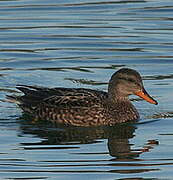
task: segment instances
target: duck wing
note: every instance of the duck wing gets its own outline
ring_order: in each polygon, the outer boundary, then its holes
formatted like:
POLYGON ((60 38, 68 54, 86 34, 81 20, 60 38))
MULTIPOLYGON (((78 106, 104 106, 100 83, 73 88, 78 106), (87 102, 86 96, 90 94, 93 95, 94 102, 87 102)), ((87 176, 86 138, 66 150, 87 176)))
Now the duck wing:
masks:
POLYGON ((104 100, 107 96, 107 93, 103 91, 100 91, 82 88, 64 88, 60 87, 56 88, 49 88, 37 86, 22 85, 18 85, 16 88, 23 92, 25 94, 22 96, 17 96, 11 95, 13 96, 7 96, 7 99, 12 102, 16 102, 23 110, 27 112, 32 113, 36 111, 36 109, 39 109, 43 107, 51 108, 68 109, 96 107, 100 107, 103 102, 103 98, 104 100))
POLYGON ((102 98, 106 97, 105 96, 105 94, 101 94, 96 91, 91 91, 87 89, 73 89, 73 91, 72 91, 69 89, 65 89, 66 92, 63 92, 63 94, 57 95, 57 94, 44 99, 43 101, 44 105, 51 107, 68 108, 83 108, 94 107, 98 107, 102 102, 102 98))

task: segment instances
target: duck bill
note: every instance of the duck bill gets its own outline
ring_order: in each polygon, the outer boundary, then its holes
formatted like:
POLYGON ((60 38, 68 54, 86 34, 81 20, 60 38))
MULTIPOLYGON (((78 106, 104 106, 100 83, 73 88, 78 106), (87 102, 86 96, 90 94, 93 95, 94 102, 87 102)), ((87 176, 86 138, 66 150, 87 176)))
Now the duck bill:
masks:
POLYGON ((159 103, 151 97, 146 91, 143 87, 143 90, 136 92, 135 94, 148 102, 152 104, 153 104, 157 105, 159 103))

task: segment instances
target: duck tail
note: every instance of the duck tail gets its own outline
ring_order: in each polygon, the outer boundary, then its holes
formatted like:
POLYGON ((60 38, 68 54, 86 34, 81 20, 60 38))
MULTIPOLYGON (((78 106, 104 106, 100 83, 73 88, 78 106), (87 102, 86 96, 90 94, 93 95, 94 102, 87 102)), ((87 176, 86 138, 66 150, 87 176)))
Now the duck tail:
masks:
POLYGON ((22 103, 19 96, 13 95, 6 95, 6 101, 11 103, 15 103, 19 105, 22 103))

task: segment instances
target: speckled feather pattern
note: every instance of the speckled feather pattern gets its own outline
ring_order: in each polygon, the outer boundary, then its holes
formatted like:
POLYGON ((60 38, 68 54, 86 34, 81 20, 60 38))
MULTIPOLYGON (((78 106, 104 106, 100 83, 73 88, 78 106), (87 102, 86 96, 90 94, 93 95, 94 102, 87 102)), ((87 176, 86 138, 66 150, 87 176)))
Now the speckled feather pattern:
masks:
POLYGON ((29 86, 21 85, 23 86, 16 87, 25 94, 25 95, 16 97, 11 96, 11 98, 15 98, 20 104, 19 106, 26 112, 33 115, 38 119, 42 119, 50 121, 54 123, 61 123, 69 125, 82 126, 108 125, 113 125, 117 123, 130 121, 135 120, 139 118, 138 112, 128 99, 127 101, 124 100, 113 103, 108 101, 108 93, 101 91, 94 90, 81 88, 48 88, 33 86, 29 86))

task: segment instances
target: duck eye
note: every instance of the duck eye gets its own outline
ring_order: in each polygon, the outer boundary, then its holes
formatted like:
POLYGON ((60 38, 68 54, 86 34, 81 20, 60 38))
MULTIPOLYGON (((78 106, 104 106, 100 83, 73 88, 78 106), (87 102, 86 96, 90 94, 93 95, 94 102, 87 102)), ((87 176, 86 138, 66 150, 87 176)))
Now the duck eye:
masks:
POLYGON ((139 85, 141 84, 133 79, 129 78, 126 80, 138 86, 141 86, 139 85))
POLYGON ((137 82, 133 79, 129 78, 127 78, 127 81, 135 83, 137 82))
POLYGON ((121 80, 127 81, 135 83, 137 82, 133 79, 129 78, 118 78, 121 80))

